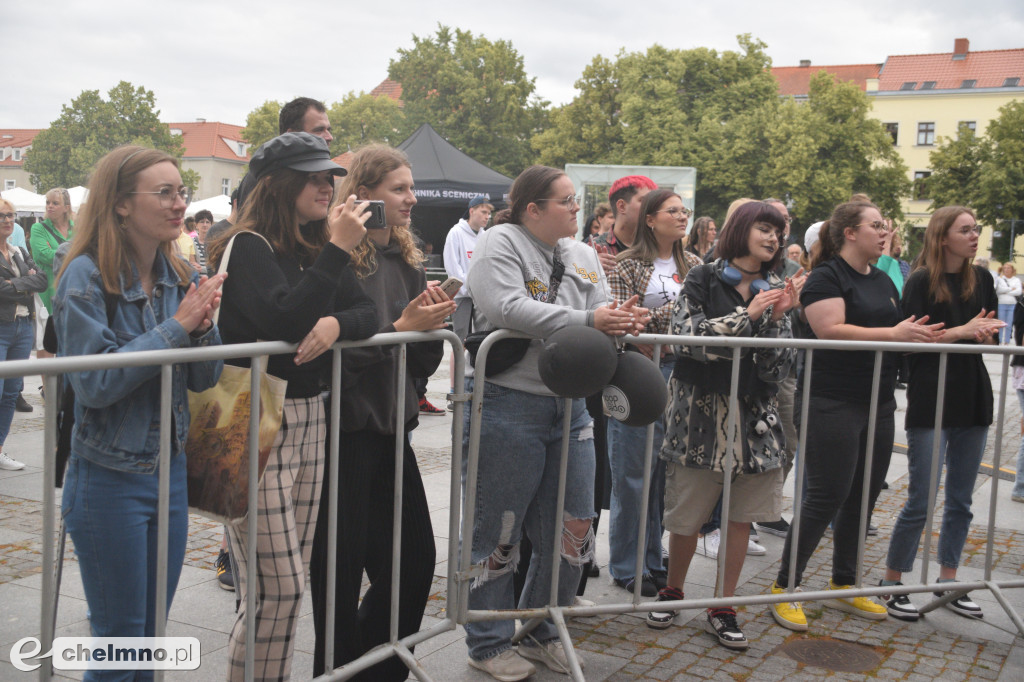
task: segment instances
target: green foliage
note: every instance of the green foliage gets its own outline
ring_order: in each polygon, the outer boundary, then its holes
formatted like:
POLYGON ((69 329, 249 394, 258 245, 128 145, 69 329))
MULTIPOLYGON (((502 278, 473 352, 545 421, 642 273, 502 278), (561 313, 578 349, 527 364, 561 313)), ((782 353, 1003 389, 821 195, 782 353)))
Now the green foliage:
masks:
POLYGON ((252 145, 252 151, 279 134, 279 114, 283 105, 280 101, 267 100, 247 115, 246 125, 241 132, 242 139, 252 145))
POLYGON ((961 125, 957 139, 939 137, 937 148, 929 154, 932 175, 926 180, 926 189, 932 201, 929 210, 933 211, 945 205, 970 205, 978 198, 981 167, 990 155, 989 143, 965 125, 961 125))
POLYGON ((493 41, 469 32, 439 25, 436 35, 423 38, 413 35, 413 48, 398 50, 399 57, 390 62, 389 77, 402 85, 405 117, 410 130, 428 122, 443 136, 470 156, 504 173, 514 176, 533 161, 529 139, 544 121, 547 103, 534 97, 534 79, 526 76, 522 58, 509 41, 493 41))
POLYGON ((328 116, 331 122, 334 140, 331 146, 332 155, 336 155, 371 142, 381 142, 395 146, 402 142, 412 131, 407 124, 405 114, 397 102, 388 97, 376 97, 370 94, 349 92, 343 99, 328 108, 328 116))
MULTIPOLYGON (((68 105, 63 105, 61 114, 49 127, 38 134, 25 158, 25 168, 31 175, 31 181, 40 192, 56 187, 70 187, 86 184, 91 170, 102 156, 120 145, 135 144, 161 149, 180 159, 183 151, 180 137, 172 135, 166 124, 160 122, 153 92, 122 81, 108 91, 108 99, 104 101, 98 90, 85 90, 68 105)), ((198 186, 198 174, 184 173, 192 184, 193 189, 198 186)))

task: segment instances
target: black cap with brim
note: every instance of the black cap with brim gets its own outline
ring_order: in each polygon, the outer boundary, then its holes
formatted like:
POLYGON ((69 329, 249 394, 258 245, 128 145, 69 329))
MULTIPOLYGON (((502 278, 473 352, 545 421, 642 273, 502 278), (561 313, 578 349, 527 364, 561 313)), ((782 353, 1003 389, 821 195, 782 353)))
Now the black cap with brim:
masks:
POLYGON ((258 179, 269 173, 282 168, 288 168, 302 172, 316 172, 329 171, 332 175, 343 176, 347 174, 347 170, 331 160, 327 143, 321 138, 305 132, 289 132, 278 136, 263 144, 253 155, 250 161, 250 172, 258 179))

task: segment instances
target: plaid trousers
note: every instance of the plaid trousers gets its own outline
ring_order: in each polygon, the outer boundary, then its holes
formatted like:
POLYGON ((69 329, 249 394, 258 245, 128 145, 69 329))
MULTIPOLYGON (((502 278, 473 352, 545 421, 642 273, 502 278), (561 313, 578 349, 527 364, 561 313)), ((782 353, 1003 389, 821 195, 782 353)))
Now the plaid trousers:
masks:
MULTIPOLYGON (((256 595, 254 680, 289 680, 296 628, 307 576, 319 505, 324 466, 325 421, 322 398, 315 396, 310 398, 289 398, 285 400, 282 426, 269 457, 259 488, 256 548, 258 591, 256 595)), ((230 638, 229 681, 244 680, 246 628, 248 521, 244 518, 228 526, 233 558, 237 566, 240 607, 230 638)))

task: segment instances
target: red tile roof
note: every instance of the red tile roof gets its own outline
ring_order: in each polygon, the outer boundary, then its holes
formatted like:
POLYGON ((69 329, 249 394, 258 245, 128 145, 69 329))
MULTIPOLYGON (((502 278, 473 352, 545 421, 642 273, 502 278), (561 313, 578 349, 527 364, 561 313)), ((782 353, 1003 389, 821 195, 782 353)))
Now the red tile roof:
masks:
POLYGON ((386 96, 396 101, 401 106, 403 103, 401 99, 402 92, 402 88, 401 84, 386 78, 369 93, 375 97, 386 96))
POLYGON ((923 81, 936 81, 934 89, 959 89, 965 80, 975 80, 975 88, 1001 88, 1006 78, 1017 77, 1024 85, 1024 49, 1008 49, 987 51, 967 52, 964 59, 953 60, 953 53, 890 56, 882 67, 879 85, 879 91, 899 91, 905 82, 917 82, 915 90, 920 90, 923 81))
POLYGON ((181 130, 184 149, 184 158, 215 158, 234 161, 248 161, 250 155, 239 156, 236 151, 227 145, 222 138, 235 141, 244 142, 241 136, 242 126, 216 122, 188 122, 176 123, 167 123, 169 128, 181 130))
POLYGON ((866 80, 878 77, 881 64, 855 64, 857 65, 804 66, 773 67, 771 71, 779 85, 779 94, 785 96, 806 96, 809 92, 809 83, 812 76, 821 71, 825 71, 832 74, 840 81, 855 83, 862 91, 866 91, 866 80))
MULTIPOLYGON (((35 137, 40 131, 40 129, 0 129, 0 148, 12 147, 23 148, 31 145, 35 137)), ((6 167, 21 168, 23 164, 23 159, 15 161, 12 154, 6 154, 4 159, 0 163, 0 167, 6 167)))
POLYGON ((332 161, 348 169, 350 165, 353 156, 353 152, 347 151, 332 159, 332 161))

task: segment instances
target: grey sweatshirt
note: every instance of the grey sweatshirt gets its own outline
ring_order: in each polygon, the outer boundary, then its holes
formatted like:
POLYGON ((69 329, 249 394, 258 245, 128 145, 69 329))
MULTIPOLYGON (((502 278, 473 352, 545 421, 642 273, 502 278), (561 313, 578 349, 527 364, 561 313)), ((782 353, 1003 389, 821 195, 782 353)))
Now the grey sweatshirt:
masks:
MULTIPOLYGON (((538 359, 543 344, 540 340, 569 325, 593 325, 593 310, 610 303, 610 295, 597 254, 589 247, 572 239, 561 239, 559 244, 565 269, 554 304, 545 302, 553 265, 553 247, 534 237, 525 227, 506 222, 480 234, 473 256, 473 266, 467 277, 467 285, 474 304, 473 330, 484 331, 499 328, 519 331, 536 337, 523 359, 509 370, 488 379, 491 383, 540 395, 552 395, 538 375, 538 359)), ((467 374, 473 375, 467 356, 467 374)))

